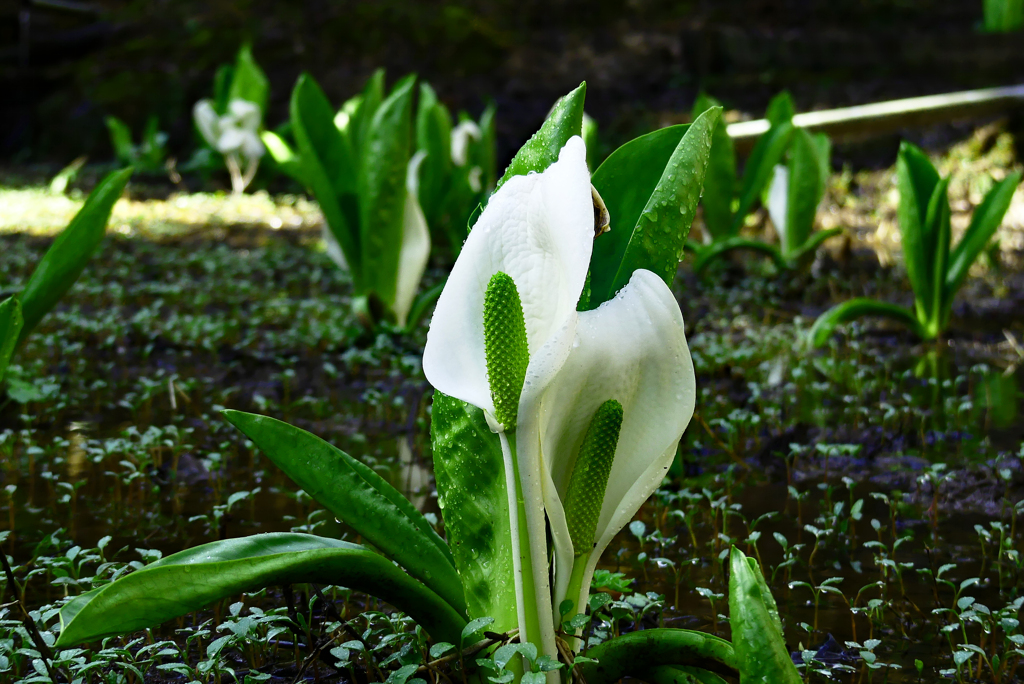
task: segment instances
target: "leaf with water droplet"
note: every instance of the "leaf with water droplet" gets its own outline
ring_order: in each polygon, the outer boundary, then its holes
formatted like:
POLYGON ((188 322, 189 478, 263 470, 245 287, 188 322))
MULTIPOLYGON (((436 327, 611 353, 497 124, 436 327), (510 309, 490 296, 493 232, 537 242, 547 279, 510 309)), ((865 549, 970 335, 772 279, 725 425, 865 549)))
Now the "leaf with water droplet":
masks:
POLYGON ((611 231, 595 240, 591 266, 591 309, 610 299, 628 282, 634 271, 641 268, 653 271, 670 284, 674 278, 700 195, 708 160, 711 134, 720 119, 721 108, 713 108, 701 114, 693 124, 668 127, 630 141, 612 153, 593 176, 593 183, 605 202, 611 218, 611 231), (679 214, 668 211, 671 207, 679 207, 679 214), (659 215, 658 207, 667 209, 659 215))

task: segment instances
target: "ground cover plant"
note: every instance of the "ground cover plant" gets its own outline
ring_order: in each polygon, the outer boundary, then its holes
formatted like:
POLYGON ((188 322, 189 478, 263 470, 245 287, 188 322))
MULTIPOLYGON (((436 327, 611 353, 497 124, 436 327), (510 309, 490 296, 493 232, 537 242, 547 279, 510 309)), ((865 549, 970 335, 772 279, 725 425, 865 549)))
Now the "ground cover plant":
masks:
MULTIPOLYGON (((367 541, 281 475, 268 454, 216 418, 221 407, 275 416, 318 435, 367 464, 426 510, 425 521, 448 538, 444 513, 429 481, 429 387, 420 365, 426 326, 404 335, 369 334, 351 314, 351 278, 314 249, 316 233, 267 229, 227 228, 161 243, 115 236, 58 309, 28 339, 11 372, 36 392, 11 397, 0 415, 7 515, 4 544, 13 565, 3 608, 2 664, 16 681, 203 681, 440 679, 493 646, 494 679, 510 675, 505 665, 546 668, 542 652, 525 651, 491 623, 477 643, 438 643, 392 607, 329 581, 238 594, 157 628, 81 648, 57 648, 59 613, 72 598, 185 549, 253 533, 309 534, 360 544, 367 541)), ((857 292, 899 302, 908 290, 901 269, 881 269, 856 251, 844 263, 822 254, 808 273, 769 278, 757 261, 700 283, 685 269, 673 288, 685 318, 697 385, 697 412, 654 496, 613 539, 595 574, 583 632, 598 663, 612 660, 602 643, 619 635, 636 641, 658 628, 685 628, 737 641, 730 581, 745 571, 732 545, 759 561, 778 606, 791 660, 812 681, 1012 681, 1019 676, 1020 429, 1021 321, 1011 313, 992 323, 1001 301, 1017 302, 1024 288, 1014 268, 967 280, 970 306, 955 305, 944 352, 928 356, 900 331, 857 325, 815 354, 795 348, 814 314, 857 292)), ((7 236, 1 263, 11 283, 25 282, 46 241, 7 236)), ((442 281, 444 270, 427 270, 426 286, 442 281)), ((864 202, 883 207, 887 186, 882 191, 864 202)), ((595 184, 610 210, 613 201, 595 175, 595 184)), ((649 673, 670 682, 678 672, 649 673)))

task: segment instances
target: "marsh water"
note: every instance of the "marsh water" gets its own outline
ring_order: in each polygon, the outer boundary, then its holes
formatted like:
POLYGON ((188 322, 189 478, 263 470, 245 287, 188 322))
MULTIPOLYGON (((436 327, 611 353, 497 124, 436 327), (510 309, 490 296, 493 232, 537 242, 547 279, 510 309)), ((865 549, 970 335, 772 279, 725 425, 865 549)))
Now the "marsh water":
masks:
MULTIPOLYGON (((793 652, 821 650, 824 662, 848 665, 850 682, 868 672, 859 648, 845 644, 875 638, 877 661, 903 666, 875 674, 893 681, 916 681, 915 659, 930 673, 953 667, 947 615, 932 612, 955 603, 953 590, 933 578, 941 565, 956 583, 979 577, 969 594, 995 611, 1020 595, 1020 565, 1007 551, 1024 551, 1013 506, 1021 499, 1024 392, 1023 314, 985 326, 988 315, 961 308, 952 334, 939 345, 924 345, 885 324, 864 323, 819 353, 807 353, 796 340, 829 292, 812 277, 768 278, 753 263, 748 270, 730 264, 703 282, 684 272, 677 284, 698 376, 698 414, 687 430, 669 479, 605 553, 602 567, 625 575, 607 588, 633 613, 614 628, 626 630, 659 624, 728 633, 722 551, 734 543, 761 558, 785 620, 788 645, 793 652), (808 588, 831 578, 840 594, 808 588)), ((320 251, 313 231, 220 227, 214 237, 203 233, 166 240, 116 236, 18 357, 0 415, 0 477, 6 495, 0 529, 10 531, 3 547, 30 578, 23 589, 30 604, 40 607, 88 587, 78 583, 96 568, 73 557, 100 544, 107 561, 140 561, 210 541, 260 532, 296 530, 356 538, 292 483, 217 414, 223 407, 258 412, 295 423, 374 467, 442 525, 432 482, 429 440, 430 389, 418 365, 426 327, 409 336, 365 333, 349 313, 348 282, 320 251)), ((0 260, 4 281, 14 290, 46 246, 46 239, 6 235, 0 260)), ((897 277, 888 271, 862 275, 855 270, 842 284, 868 278, 898 298, 897 277)))

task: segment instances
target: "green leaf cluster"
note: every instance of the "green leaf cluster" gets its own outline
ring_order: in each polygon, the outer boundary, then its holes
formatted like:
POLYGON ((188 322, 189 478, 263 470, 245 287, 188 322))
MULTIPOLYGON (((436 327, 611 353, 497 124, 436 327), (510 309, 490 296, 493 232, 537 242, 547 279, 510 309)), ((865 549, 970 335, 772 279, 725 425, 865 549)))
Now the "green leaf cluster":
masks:
POLYGON ((148 119, 139 144, 133 142, 131 130, 125 122, 115 116, 106 116, 105 121, 117 162, 124 166, 133 166, 138 172, 146 174, 158 174, 164 172, 167 153, 166 146, 168 134, 159 130, 159 118, 153 114, 148 119))
POLYGON ((465 158, 460 165, 453 159, 452 118, 448 109, 438 98, 432 86, 421 82, 416 117, 416 148, 426 154, 421 166, 421 177, 418 196, 435 245, 447 244, 456 257, 469 232, 469 221, 476 207, 484 201, 496 184, 495 107, 493 103, 487 106, 476 123, 467 114, 460 111, 458 124, 475 123, 479 136, 466 136, 465 158))
POLYGON ((970 267, 986 247, 1000 225, 1023 175, 1021 171, 1014 172, 995 184, 975 210, 966 230, 957 245, 952 246, 948 190, 949 178, 942 179, 923 150, 905 141, 900 148, 896 166, 896 179, 900 196, 897 213, 907 274, 914 293, 913 309, 865 298, 856 298, 832 307, 817 319, 809 334, 811 343, 818 347, 826 342, 837 325, 868 315, 890 318, 907 326, 921 339, 932 340, 941 336, 949 324, 954 297, 967 277, 970 267))
MULTIPOLYGON (((373 327, 384 320, 395 321, 404 242, 403 218, 407 208, 407 171, 416 146, 413 113, 415 75, 406 76, 386 94, 384 71, 378 70, 369 80, 361 94, 347 101, 336 112, 316 82, 307 73, 299 77, 291 96, 289 125, 279 133, 264 133, 262 139, 279 167, 313 192, 325 216, 329 249, 336 249, 335 259, 352 273, 355 309, 366 325, 373 327), (291 134, 294 146, 282 134, 291 134)), ((439 290, 423 294, 413 303, 406 326, 414 324, 430 300, 439 295, 439 290)), ((437 160, 439 147, 432 161, 429 150, 423 164, 437 160)))
MULTIPOLYGON (((813 134, 792 125, 794 106, 790 95, 784 91, 771 100, 765 115, 770 129, 759 138, 747 161, 742 178, 737 182, 734 146, 724 125, 715 130, 702 203, 704 222, 710 241, 707 245, 690 244, 697 254, 695 270, 700 273, 713 261, 730 252, 740 250, 759 252, 769 257, 781 271, 806 265, 807 258, 825 240, 842 232, 838 229, 814 233, 814 226, 817 208, 823 198, 829 176, 831 143, 825 134, 813 134), (782 207, 780 225, 775 226, 780 238, 780 247, 740 236, 740 231, 746 218, 758 201, 769 204, 769 191, 779 193, 779 197, 773 199, 782 207)), ((712 98, 701 94, 694 106, 694 115, 718 103, 712 98)))
MULTIPOLYGON (((734 146, 724 124, 717 127, 714 132, 703 196, 704 221, 711 243, 738 236, 748 214, 754 209, 770 182, 774 168, 782 159, 789 146, 793 131, 792 118, 795 112, 791 96, 784 91, 771 100, 766 111, 769 128, 757 141, 747 160, 742 177, 737 178, 737 164, 734 146)), ((692 113, 694 119, 709 109, 720 106, 720 102, 702 93, 695 102, 692 113)))
MULTIPOLYGON (((259 107, 261 113, 266 113, 269 102, 270 88, 268 78, 253 56, 250 44, 244 44, 239 48, 234 64, 222 64, 217 70, 214 77, 212 104, 214 111, 220 116, 226 115, 231 100, 239 99, 254 103, 259 107)), ((190 158, 178 168, 183 172, 198 172, 206 176, 224 166, 221 155, 211 147, 198 130, 194 128, 194 137, 198 143, 198 147, 190 158)))

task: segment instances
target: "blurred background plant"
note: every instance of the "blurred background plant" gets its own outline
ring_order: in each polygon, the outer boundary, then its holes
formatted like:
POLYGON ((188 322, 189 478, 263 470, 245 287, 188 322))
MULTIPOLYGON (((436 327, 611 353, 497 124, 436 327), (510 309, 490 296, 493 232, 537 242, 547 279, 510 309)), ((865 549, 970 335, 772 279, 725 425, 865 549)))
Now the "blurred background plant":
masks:
POLYGON ((230 175, 232 191, 236 194, 243 193, 255 176, 261 159, 266 151, 259 135, 269 97, 269 84, 265 75, 254 59, 249 45, 243 45, 237 55, 234 65, 223 65, 218 69, 214 81, 214 98, 197 101, 193 108, 195 126, 205 144, 196 151, 183 170, 210 170, 219 155, 222 164, 226 166, 230 175))
POLYGON ((165 173, 167 169, 167 145, 168 134, 159 129, 159 119, 155 114, 148 118, 139 144, 134 143, 130 128, 121 120, 113 116, 106 117, 105 122, 110 134, 110 140, 118 164, 134 167, 138 173, 153 175, 165 173))

